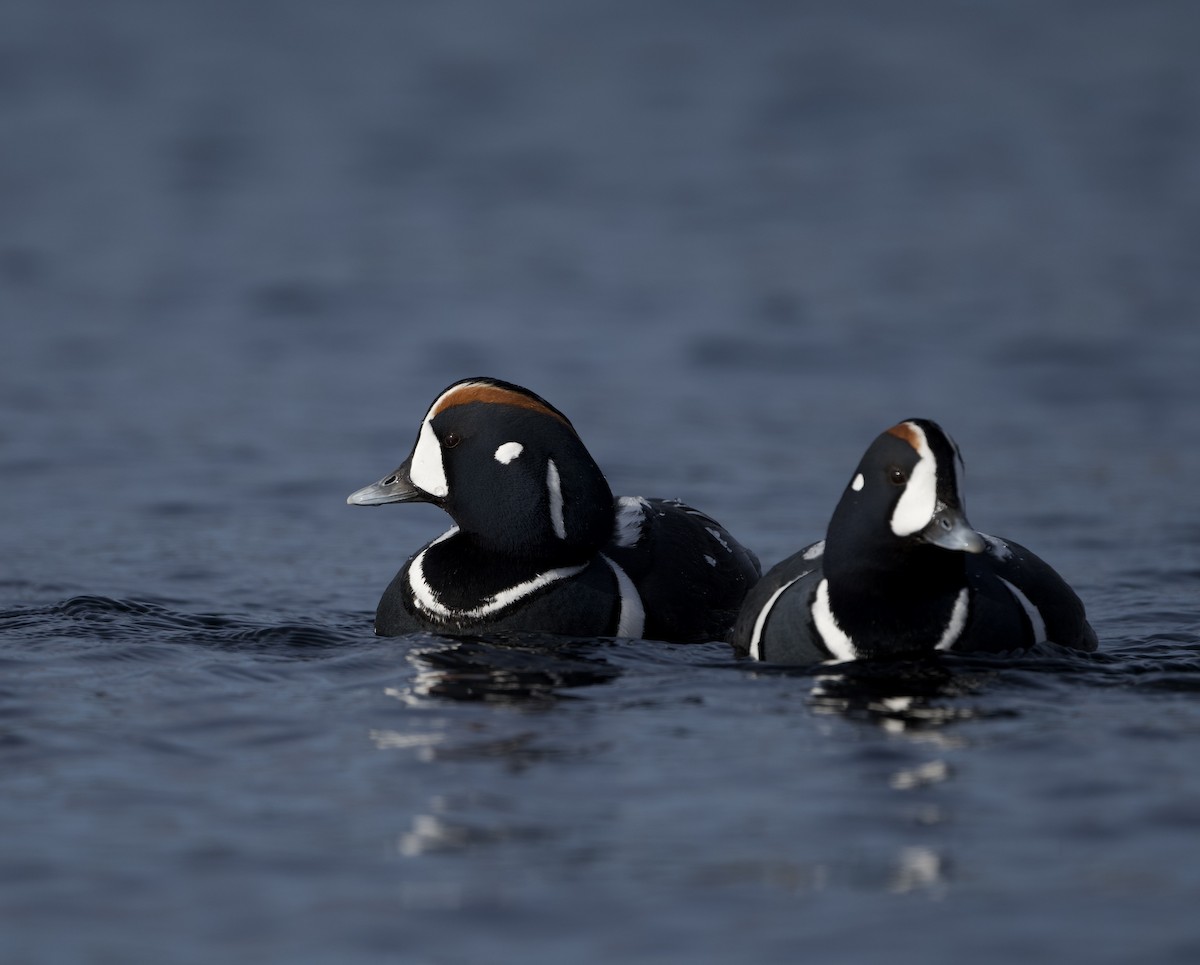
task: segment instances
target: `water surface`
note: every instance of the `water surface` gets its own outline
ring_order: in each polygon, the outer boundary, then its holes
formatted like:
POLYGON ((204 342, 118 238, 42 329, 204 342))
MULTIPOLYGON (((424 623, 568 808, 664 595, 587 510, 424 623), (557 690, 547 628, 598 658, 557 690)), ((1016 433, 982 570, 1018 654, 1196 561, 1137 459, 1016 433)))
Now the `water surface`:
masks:
POLYGON ((988 11, 937 0, 908 5, 642 4, 411 4, 17 3, 0 11, 0 315, 0 471, 5 497, 0 603, 0 958, 15 962, 931 962, 1196 961, 1200 880, 1200 619, 1197 615, 1200 451, 1200 138, 1194 14, 1189 3, 1012 4, 988 11), (912 415, 938 419, 963 448, 971 522, 1035 548, 1079 589, 1103 650, 797 671, 740 663, 725 646, 568 639, 374 638, 370 611, 404 557, 447 525, 433 507, 347 508, 345 494, 391 470, 407 452, 426 406, 447 383, 481 373, 526 384, 569 414, 618 493, 682 497, 716 516, 770 565, 819 535, 862 450, 881 429, 912 415))

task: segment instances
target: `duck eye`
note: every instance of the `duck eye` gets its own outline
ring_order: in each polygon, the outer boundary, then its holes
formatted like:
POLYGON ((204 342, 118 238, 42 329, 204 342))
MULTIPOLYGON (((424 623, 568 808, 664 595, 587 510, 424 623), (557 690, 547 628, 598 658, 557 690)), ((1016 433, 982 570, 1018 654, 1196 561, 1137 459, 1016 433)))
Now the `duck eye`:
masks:
POLYGON ((906 472, 898 467, 891 467, 888 471, 888 477, 891 484, 898 486, 904 485, 908 480, 908 476, 906 472))
POLYGON ((461 441, 461 437, 456 432, 449 432, 442 438, 442 443, 445 448, 451 449, 456 447, 461 441))

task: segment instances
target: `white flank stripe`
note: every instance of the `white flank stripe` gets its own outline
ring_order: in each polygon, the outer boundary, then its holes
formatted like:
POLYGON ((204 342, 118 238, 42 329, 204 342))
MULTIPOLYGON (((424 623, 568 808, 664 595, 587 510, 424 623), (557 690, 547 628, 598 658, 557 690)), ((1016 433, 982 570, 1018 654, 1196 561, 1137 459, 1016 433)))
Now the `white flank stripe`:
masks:
POLYGON ((561 539, 566 539, 566 534, 563 511, 563 498, 558 470, 553 460, 548 460, 547 473, 547 483, 551 521, 555 535, 561 539))
POLYGON ((857 651, 853 641, 839 626, 829 604, 828 579, 823 579, 818 586, 811 611, 816 628, 824 644, 835 659, 844 661, 857 659, 857 651))
POLYGON ((446 620, 473 620, 492 615, 508 607, 551 583, 576 575, 584 570, 587 564, 548 570, 528 580, 502 590, 490 597, 477 607, 465 610, 452 609, 443 604, 425 578, 423 572, 423 557, 430 547, 452 536, 458 531, 456 526, 433 542, 414 558, 409 567, 409 584, 415 601, 420 608, 431 615, 446 620))
POLYGON ((891 528, 894 534, 901 537, 915 533, 927 526, 935 513, 937 501, 937 461, 929 446, 923 430, 912 422, 905 424, 918 439, 917 451, 919 458, 911 473, 891 518, 891 528))
POLYGON ((949 650, 961 635, 966 623, 969 609, 969 591, 965 586, 959 593, 956 599, 949 622, 935 648, 942 651, 949 650))
POLYGON ((1035 642, 1042 642, 1047 640, 1047 636, 1045 624, 1040 612, 1024 593, 1008 580, 1000 578, 1025 611, 1032 625, 1035 642))
POLYGON ((621 597, 621 606, 616 634, 620 637, 640 638, 644 629, 644 605, 634 584, 622 568, 604 554, 600 554, 605 563, 610 567, 616 578, 621 597))
POLYGON ((809 570, 790 580, 778 588, 768 599, 756 618, 751 637, 749 649, 749 654, 752 659, 762 660, 761 649, 761 638, 770 612, 782 594, 795 583, 813 571, 809 570))

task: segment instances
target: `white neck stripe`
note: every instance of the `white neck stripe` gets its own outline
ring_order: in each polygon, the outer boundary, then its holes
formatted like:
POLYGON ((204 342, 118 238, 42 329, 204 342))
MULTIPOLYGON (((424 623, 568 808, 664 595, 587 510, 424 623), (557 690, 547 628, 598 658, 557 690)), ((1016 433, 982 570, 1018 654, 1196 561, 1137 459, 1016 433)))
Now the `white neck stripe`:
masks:
POLYGON ((566 533, 564 517, 564 506, 559 473, 554 460, 548 460, 547 469, 547 484, 551 522, 555 535, 560 539, 566 539, 566 533))

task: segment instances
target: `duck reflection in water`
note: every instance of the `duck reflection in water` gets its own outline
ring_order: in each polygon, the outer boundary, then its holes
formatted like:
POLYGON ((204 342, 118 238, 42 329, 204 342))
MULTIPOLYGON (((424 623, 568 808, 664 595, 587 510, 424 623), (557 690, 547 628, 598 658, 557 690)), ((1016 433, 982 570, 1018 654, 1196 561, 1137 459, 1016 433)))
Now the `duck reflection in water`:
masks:
POLYGON ((407 695, 414 699, 438 698, 462 701, 483 701, 507 703, 545 703, 564 699, 570 689, 608 683, 618 677, 622 671, 604 658, 605 641, 548 634, 497 634, 448 638, 429 636, 429 643, 414 648, 408 657, 416 668, 416 675, 407 695))
MULTIPOLYGON (((809 700, 815 714, 835 715, 876 724, 889 733, 935 738, 947 725, 986 716, 980 708, 965 704, 961 699, 979 694, 995 673, 985 669, 954 669, 937 657, 878 663, 856 662, 839 665, 836 672, 823 672, 815 677, 809 700)), ((986 717, 1005 712, 987 711, 986 717)))

